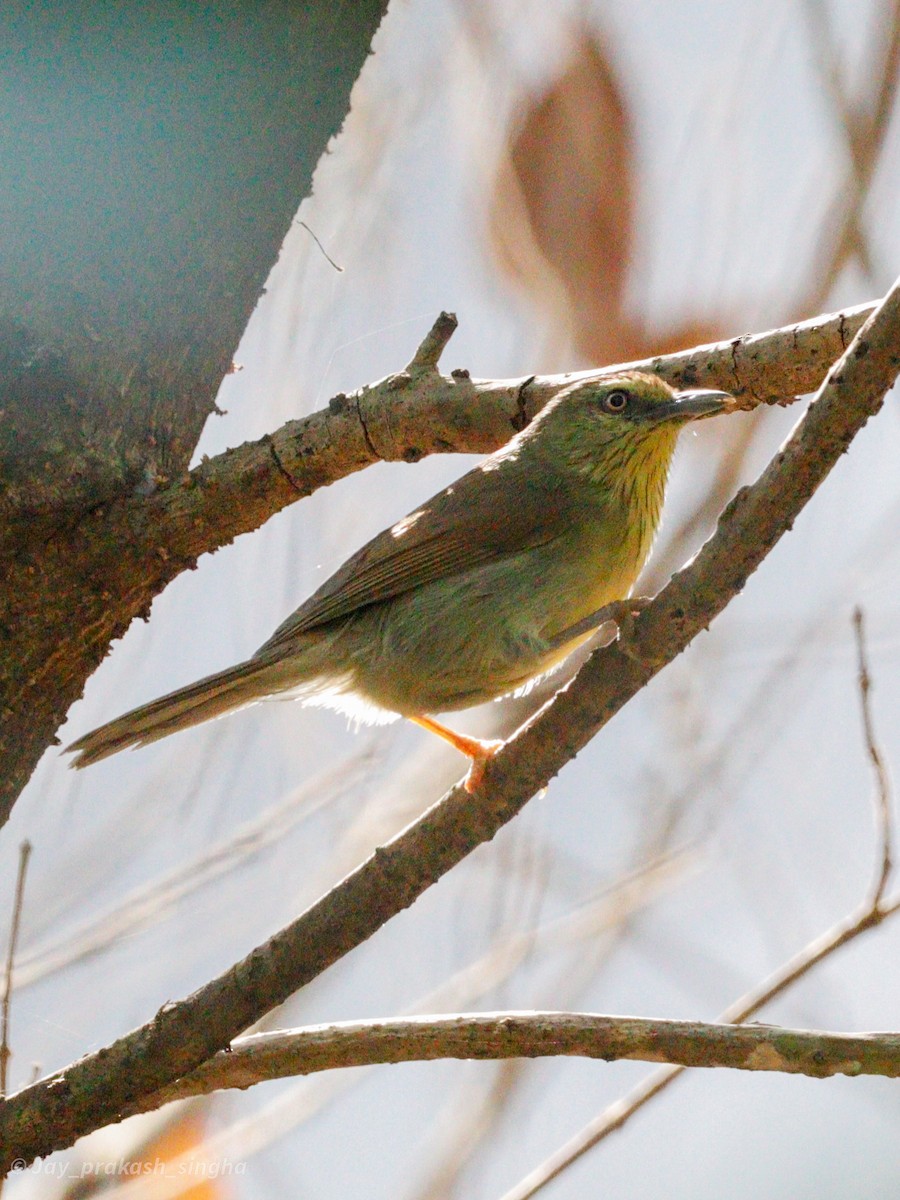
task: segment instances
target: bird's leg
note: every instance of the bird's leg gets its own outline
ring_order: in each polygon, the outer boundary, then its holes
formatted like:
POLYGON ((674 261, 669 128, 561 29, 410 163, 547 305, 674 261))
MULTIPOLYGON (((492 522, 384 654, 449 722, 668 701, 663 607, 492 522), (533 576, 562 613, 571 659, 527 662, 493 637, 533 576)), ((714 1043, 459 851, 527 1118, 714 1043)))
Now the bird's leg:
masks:
POLYGON ((619 632, 619 640, 622 644, 623 653, 629 654, 628 646, 632 636, 634 618, 651 602, 651 597, 636 596, 625 600, 614 601, 597 610, 554 636, 548 643, 549 650, 560 648, 586 635, 594 632, 607 622, 615 622, 619 632))
POLYGON ((481 780, 486 762, 491 758, 504 743, 500 740, 488 740, 478 739, 457 733, 429 717, 423 715, 408 717, 411 721, 442 738, 471 760, 471 766, 464 782, 466 792, 473 792, 481 780))

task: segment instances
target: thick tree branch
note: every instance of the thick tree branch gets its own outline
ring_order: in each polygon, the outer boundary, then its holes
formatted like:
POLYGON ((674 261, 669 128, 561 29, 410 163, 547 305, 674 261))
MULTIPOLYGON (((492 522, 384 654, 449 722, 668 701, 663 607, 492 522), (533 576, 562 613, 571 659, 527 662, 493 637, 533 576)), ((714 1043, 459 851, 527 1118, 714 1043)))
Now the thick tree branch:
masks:
POLYGON ((900 1033, 846 1034, 783 1028, 765 1025, 744 1026, 581 1013, 528 1011, 426 1016, 393 1020, 353 1021, 259 1034, 237 1040, 193 1072, 154 1095, 143 1098, 134 1111, 149 1111, 170 1102, 229 1088, 245 1089, 261 1082, 338 1068, 453 1058, 487 1060, 524 1057, 575 1056, 615 1061, 624 1059, 698 1067, 723 1067, 755 1071, 774 1071, 826 1078, 839 1074, 900 1077, 900 1033))
MULTIPOLYGON (((441 376, 437 362, 457 325, 454 314, 441 313, 407 368, 350 394, 338 393, 326 408, 281 426, 276 432, 214 457, 152 496, 131 494, 99 507, 87 517, 86 535, 95 537, 102 526, 152 526, 156 546, 175 558, 195 557, 226 545, 298 499, 378 461, 414 462, 430 453, 490 453, 508 440, 521 424, 523 380, 475 380, 463 368, 441 376)), ((786 403, 818 387, 829 364, 840 355, 876 306, 870 303, 760 334, 749 334, 670 355, 580 372, 526 378, 525 417, 530 419, 561 390, 578 379, 596 379, 623 369, 648 370, 678 387, 722 387, 734 393, 743 408, 786 403)), ((17 524, 15 510, 10 510, 3 534, 9 545, 28 544, 34 514, 30 513, 28 525, 17 524)))
POLYGON ((297 920, 224 974, 181 1002, 166 1005, 150 1023, 9 1099, 0 1109, 0 1166, 7 1167, 14 1156, 30 1159, 66 1145, 87 1132, 117 1118, 140 1098, 194 1069, 260 1017, 368 937, 478 845, 490 839, 664 664, 680 653, 728 602, 793 521, 858 431, 879 408, 900 367, 900 283, 864 325, 839 363, 833 368, 795 433, 752 487, 743 489, 723 514, 716 532, 691 565, 681 571, 635 622, 634 641, 626 654, 618 644, 595 653, 569 687, 560 692, 488 765, 483 782, 471 797, 459 785, 412 825, 384 846, 297 920))

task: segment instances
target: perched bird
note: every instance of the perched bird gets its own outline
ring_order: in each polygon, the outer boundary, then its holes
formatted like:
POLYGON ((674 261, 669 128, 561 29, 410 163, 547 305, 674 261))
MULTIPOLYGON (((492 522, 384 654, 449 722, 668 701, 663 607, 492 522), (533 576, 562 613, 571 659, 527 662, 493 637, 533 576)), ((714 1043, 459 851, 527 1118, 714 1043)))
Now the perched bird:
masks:
POLYGON ((517 690, 559 663, 604 620, 603 607, 628 597, 647 556, 659 522, 668 472, 680 428, 688 421, 723 411, 732 397, 721 391, 674 391, 655 376, 630 371, 596 382, 578 382, 565 389, 505 446, 359 550, 277 629, 270 639, 249 659, 140 707, 83 736, 67 748, 77 753, 72 765, 82 768, 130 746, 142 745, 265 698, 293 696, 305 702, 325 704, 377 722, 400 714, 445 738, 473 761, 467 784, 471 790, 498 744, 460 735, 438 723, 430 714, 466 708, 517 690))

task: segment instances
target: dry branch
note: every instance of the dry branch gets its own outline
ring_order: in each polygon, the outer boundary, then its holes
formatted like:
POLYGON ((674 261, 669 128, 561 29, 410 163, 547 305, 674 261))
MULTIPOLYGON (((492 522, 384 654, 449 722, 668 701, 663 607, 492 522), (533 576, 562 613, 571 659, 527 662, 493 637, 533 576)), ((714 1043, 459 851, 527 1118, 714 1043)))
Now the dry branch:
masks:
POLYGON ((838 1074, 900 1077, 900 1032, 851 1034, 791 1029, 765 1025, 732 1025, 565 1012, 533 1012, 529 1011, 425 1016, 396 1020, 353 1021, 259 1034, 237 1040, 194 1072, 141 1102, 133 1111, 149 1111, 166 1103, 229 1088, 246 1089, 260 1082, 335 1069, 393 1063, 459 1059, 489 1060, 557 1056, 573 1056, 614 1061, 625 1059, 697 1067, 785 1072, 825 1079, 838 1074))

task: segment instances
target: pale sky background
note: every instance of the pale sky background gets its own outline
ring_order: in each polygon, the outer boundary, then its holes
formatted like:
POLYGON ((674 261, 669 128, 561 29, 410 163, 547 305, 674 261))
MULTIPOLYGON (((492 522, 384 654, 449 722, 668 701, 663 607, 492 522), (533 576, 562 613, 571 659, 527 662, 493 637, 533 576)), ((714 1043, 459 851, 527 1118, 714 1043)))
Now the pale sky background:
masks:
MULTIPOLYGON (((867 616, 876 728, 889 765, 899 762, 900 426, 894 396, 724 616, 616 719, 509 828, 281 1012, 273 1026, 420 1011, 548 1007, 707 1020, 860 901, 873 868, 872 785, 861 732, 850 612, 861 603, 867 616), (438 990, 497 943, 586 904, 642 862, 671 812, 681 860, 626 924, 573 945, 554 934, 496 986, 438 990)), ((639 216, 630 303, 653 326, 734 315, 733 334, 772 327, 797 315, 824 214, 843 177, 847 152, 815 67, 805 3, 615 0, 547 5, 531 0, 395 0, 354 94, 354 109, 299 213, 342 269, 338 274, 299 224, 292 229, 218 401, 228 414, 210 421, 197 453, 215 454, 403 366, 441 308, 461 321, 441 364, 490 378, 587 367, 542 308, 500 274, 488 237, 485 205, 509 117, 555 75, 569 50, 566 16, 602 31, 630 107, 638 144, 639 216)), ((463 774, 460 758, 404 723, 354 732, 332 712, 266 704, 74 775, 58 752, 48 752, 13 813, 0 854, 0 882, 11 896, 19 840, 33 841, 12 1026, 14 1086, 105 1044, 216 974, 284 924, 463 774), (98 923, 143 888, 152 899, 142 920, 129 903, 119 936, 107 942, 98 923), (91 933, 101 946, 70 964, 69 950, 91 933), (217 870, 224 847, 236 861, 217 870)), ((546 1191, 553 1199, 651 1197, 896 1197, 900 1180, 897 1084, 875 1079, 820 1081, 722 1071, 692 1074, 546 1191)), ((135 705, 248 655, 352 550, 468 467, 468 458, 376 467, 308 498, 177 579, 114 649, 60 734, 64 742, 135 705)), ((227 1131, 224 1154, 247 1163, 234 1196, 419 1197, 457 1127, 495 1075, 490 1064, 422 1064, 277 1084, 216 1099, 211 1127, 227 1131)), ((493 1200, 647 1072, 645 1065, 560 1061, 526 1065, 518 1092, 452 1195, 493 1200)), ((841 1030, 898 1028, 900 918, 841 954, 761 1015, 764 1021, 841 1030)), ((900 154, 895 120, 865 210, 874 278, 852 267, 836 282, 823 311, 876 298, 900 271, 900 154)), ((674 530, 705 489, 723 443, 710 423, 682 439, 664 529, 674 530)), ((885 3, 827 3, 851 91, 866 86, 866 41, 885 3)), ((742 477, 752 479, 796 422, 798 410, 768 412, 742 477)), ((46 1172, 11 1181, 9 1197, 52 1196, 57 1182, 46 1172)), ((467 714, 458 724, 486 733, 491 710, 467 714)))

